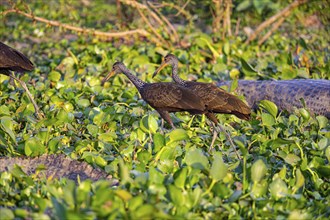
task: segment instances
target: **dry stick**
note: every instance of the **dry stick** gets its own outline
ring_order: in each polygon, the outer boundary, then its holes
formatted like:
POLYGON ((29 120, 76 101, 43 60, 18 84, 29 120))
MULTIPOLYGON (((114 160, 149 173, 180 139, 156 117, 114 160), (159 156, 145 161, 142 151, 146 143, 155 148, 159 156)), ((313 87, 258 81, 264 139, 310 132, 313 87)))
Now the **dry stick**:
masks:
MULTIPOLYGON (((231 27, 230 16, 231 18, 231 11, 232 1, 230 0, 226 0, 225 2, 226 6, 225 13, 224 24, 226 24, 228 36, 232 36, 231 27)), ((224 29, 225 31, 225 28, 224 29)))
POLYGON ((0 13, 4 15, 6 15, 10 13, 16 13, 40 22, 45 23, 51 26, 54 26, 74 31, 79 33, 86 34, 91 34, 94 36, 100 37, 104 37, 110 39, 110 38, 123 37, 136 34, 143 36, 148 36, 151 34, 150 33, 143 29, 138 29, 120 32, 114 32, 116 33, 97 31, 95 30, 82 28, 74 26, 61 23, 57 21, 50 20, 35 16, 31 14, 26 13, 17 9, 10 9, 0 13))
MULTIPOLYGON (((154 6, 151 2, 148 2, 148 6, 149 4, 150 6, 151 7, 159 14, 160 18, 164 20, 164 21, 167 25, 173 34, 174 36, 174 42, 177 42, 179 39, 179 37, 176 30, 166 17, 161 14, 159 10, 155 7, 154 6)), ((171 37, 172 37, 170 33, 169 35, 171 37)))
POLYGON ((285 20, 285 18, 288 16, 283 16, 282 18, 275 23, 272 27, 262 38, 262 39, 259 40, 258 43, 259 46, 263 44, 272 34, 275 30, 277 30, 280 26, 285 20))
POLYGON ((165 25, 163 21, 157 16, 157 14, 150 10, 150 8, 145 5, 135 1, 127 0, 119 0, 122 2, 135 8, 143 9, 148 11, 149 13, 155 20, 159 25, 165 25))
POLYGON ((168 46, 169 46, 169 44, 166 40, 165 41, 162 37, 153 27, 145 16, 142 12, 139 7, 135 8, 137 9, 141 17, 144 21, 149 27, 152 31, 158 38, 158 39, 164 43, 168 46))
MULTIPOLYGON (((164 2, 162 3, 157 6, 156 6, 154 2, 154 7, 157 8, 168 7, 176 9, 178 11, 180 11, 183 16, 186 17, 187 20, 190 20, 192 16, 191 15, 188 11, 183 10, 180 6, 176 5, 173 3, 166 3, 164 2)), ((177 14, 174 16, 178 16, 177 14)))
MULTIPOLYGON (((129 0, 120 0, 120 1, 137 9, 139 13, 142 18, 147 24, 151 29, 153 33, 157 36, 157 38, 162 40, 165 44, 169 45, 167 41, 164 40, 152 26, 146 17, 141 11, 140 9, 143 9, 148 11, 149 13, 155 20, 161 26, 166 26, 162 20, 157 16, 157 14, 150 10, 150 8, 138 2, 129 0)), ((165 29, 168 34, 170 35, 170 34, 169 30, 165 29)), ((159 40, 157 40, 155 41, 159 43, 159 40)))
POLYGON ((117 11, 117 16, 119 21, 122 21, 123 19, 122 20, 123 16, 122 14, 120 0, 116 0, 116 5, 117 9, 116 7, 117 11))
POLYGON ((238 18, 236 24, 235 31, 235 35, 236 37, 239 33, 240 22, 241 20, 242 19, 238 18))
POLYGON ((221 10, 222 0, 213 0, 214 5, 215 9, 215 11, 214 13, 211 9, 212 14, 214 18, 213 23, 212 21, 212 25, 213 33, 216 33, 220 31, 220 23, 222 19, 223 15, 222 11, 221 10))
POLYGON ((272 23, 279 19, 284 15, 291 12, 292 10, 300 5, 305 3, 309 1, 307 0, 295 0, 295 1, 278 13, 274 15, 267 20, 260 24, 256 29, 248 38, 245 44, 248 44, 255 39, 260 32, 261 32, 272 23))
POLYGON ((175 16, 179 16, 180 14, 184 12, 185 7, 189 4, 190 0, 186 0, 188 1, 180 8, 181 7, 177 7, 179 8, 177 14, 175 14, 175 16))
POLYGON ((17 79, 13 73, 10 73, 12 74, 8 76, 14 79, 19 82, 26 92, 29 98, 33 105, 35 110, 35 115, 39 118, 37 119, 41 119, 44 118, 44 114, 40 111, 38 106, 35 101, 27 86, 24 81, 23 81, 18 78, 17 79))

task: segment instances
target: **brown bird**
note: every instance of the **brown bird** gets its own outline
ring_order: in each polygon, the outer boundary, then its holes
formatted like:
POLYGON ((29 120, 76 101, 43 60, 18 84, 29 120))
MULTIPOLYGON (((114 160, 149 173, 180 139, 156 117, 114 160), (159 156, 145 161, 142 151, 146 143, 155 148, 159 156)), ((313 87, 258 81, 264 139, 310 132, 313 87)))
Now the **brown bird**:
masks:
POLYGON ((13 72, 20 72, 31 71, 35 68, 34 67, 33 63, 24 55, 18 51, 12 48, 1 42, 0 43, 0 74, 6 75, 15 80, 19 82, 26 92, 35 109, 35 112, 38 118, 40 118, 43 116, 40 112, 38 107, 24 81, 23 81, 16 77, 15 76, 13 72))
POLYGON ((144 100, 159 113, 162 118, 171 125, 172 129, 176 129, 170 117, 169 112, 177 112, 186 111, 192 114, 202 114, 205 110, 205 105, 201 99, 188 89, 179 85, 175 83, 147 83, 139 79, 130 72, 122 62, 117 62, 113 64, 112 71, 102 80, 102 84, 115 74, 124 73, 135 86, 138 90, 144 100))
MULTIPOLYGON (((168 65, 172 65, 172 77, 174 81, 178 84, 191 90, 195 94, 202 99, 206 106, 207 110, 205 114, 214 124, 214 128, 218 125, 218 121, 214 113, 233 114, 239 118, 245 120, 249 120, 251 112, 251 110, 245 103, 235 96, 216 86, 210 83, 195 82, 191 81, 186 81, 182 79, 178 76, 178 61, 177 57, 171 54, 167 54, 169 55, 165 56, 162 63, 153 74, 154 78, 162 69, 168 65)), ((216 129, 214 129, 213 139, 212 138, 211 147, 212 148, 217 135, 216 129)), ((232 141, 228 134, 225 132, 226 136, 233 145, 232 141)), ((220 129, 224 131, 224 130, 220 125, 220 129)))

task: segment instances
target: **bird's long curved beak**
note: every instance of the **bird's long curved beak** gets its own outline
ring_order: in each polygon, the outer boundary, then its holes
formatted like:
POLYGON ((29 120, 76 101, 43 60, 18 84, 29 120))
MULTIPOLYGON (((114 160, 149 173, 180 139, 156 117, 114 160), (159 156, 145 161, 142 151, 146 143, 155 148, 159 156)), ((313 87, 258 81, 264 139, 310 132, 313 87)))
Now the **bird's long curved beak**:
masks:
POLYGON ((156 70, 153 74, 152 77, 153 78, 164 68, 169 64, 163 61, 161 64, 156 70))
POLYGON ((115 71, 112 71, 102 80, 101 85, 105 85, 103 84, 110 79, 115 73, 115 71))

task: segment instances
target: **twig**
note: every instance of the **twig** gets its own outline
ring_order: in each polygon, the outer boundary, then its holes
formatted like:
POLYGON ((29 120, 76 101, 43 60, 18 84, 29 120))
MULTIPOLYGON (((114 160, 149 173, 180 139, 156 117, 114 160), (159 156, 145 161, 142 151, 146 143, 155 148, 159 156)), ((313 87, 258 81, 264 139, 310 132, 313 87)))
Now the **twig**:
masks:
MULTIPOLYGON (((148 2, 148 6, 149 4, 150 6, 151 7, 159 14, 160 18, 164 20, 164 21, 167 25, 173 34, 174 35, 174 39, 172 39, 172 41, 177 42, 179 39, 179 37, 176 30, 166 17, 161 14, 159 10, 155 7, 154 6, 151 2, 148 2)), ((172 36, 169 30, 168 32, 170 37, 172 38, 172 36)))
POLYGON ((225 10, 224 27, 224 33, 227 27, 227 31, 229 37, 230 36, 232 35, 231 28, 231 20, 230 22, 231 13, 232 1, 230 0, 226 0, 225 3, 226 6, 225 10))
POLYGON ((180 14, 184 12, 185 7, 189 4, 190 0, 186 0, 188 1, 181 7, 178 7, 178 11, 176 15, 175 13, 175 16, 179 16, 180 14))
MULTIPOLYGON (((176 9, 178 11, 180 11, 183 16, 186 17, 187 20, 190 20, 192 16, 191 15, 188 11, 182 10, 184 9, 179 6, 174 4, 175 3, 169 3, 163 2, 161 3, 156 5, 156 3, 153 3, 154 8, 157 8, 168 7, 176 9)), ((177 14, 174 16, 178 16, 177 14)))
POLYGON ((215 7, 214 11, 214 13, 212 9, 211 11, 214 18, 212 24, 212 29, 213 33, 219 33, 220 31, 220 25, 221 21, 223 18, 223 14, 224 14, 221 9, 222 1, 223 0, 213 0, 214 6, 215 7))
POLYGON ((278 29, 281 24, 285 21, 285 17, 283 17, 275 23, 272 27, 262 38, 262 39, 259 40, 258 43, 259 46, 263 44, 272 34, 274 31, 278 29))
MULTIPOLYGON (((128 0, 120 0, 120 1, 137 9, 141 17, 144 21, 149 27, 154 34, 158 39, 155 42, 163 41, 162 42, 169 46, 169 43, 164 39, 162 37, 153 27, 149 21, 146 17, 142 12, 141 9, 147 10, 149 13, 155 20, 161 26, 166 26, 162 20, 157 16, 157 14, 150 10, 147 6, 140 3, 136 1, 128 0)), ((167 29, 168 34, 170 35, 170 33, 167 29)))
POLYGON ((163 21, 158 17, 156 13, 152 12, 147 6, 136 1, 128 0, 119 0, 122 2, 135 8, 147 10, 149 13, 155 20, 157 22, 161 25, 164 25, 163 21))
POLYGON ((168 42, 163 39, 162 37, 153 27, 145 16, 140 9, 140 8, 137 7, 136 9, 137 9, 139 14, 140 14, 141 17, 144 21, 149 27, 154 34, 156 35, 159 40, 160 41, 161 41, 169 46, 168 42))
POLYGON ((286 17, 289 16, 292 10, 300 5, 305 3, 309 1, 307 0, 296 0, 293 2, 281 11, 278 13, 274 15, 267 20, 260 24, 256 29, 248 38, 246 42, 246 44, 248 44, 256 38, 258 34, 271 24, 282 17, 286 17))
POLYGON ((239 17, 236 22, 235 32, 235 36, 237 36, 239 32, 239 30, 241 18, 239 17))
POLYGON ((138 29, 120 32, 109 32, 95 31, 97 30, 83 28, 70 25, 61 23, 57 21, 50 20, 29 14, 17 9, 10 9, 5 11, 1 13, 4 17, 5 16, 10 13, 14 13, 19 14, 32 19, 33 20, 41 22, 51 26, 54 26, 62 28, 84 34, 90 34, 94 36, 107 38, 108 39, 122 37, 124 37, 136 34, 140 35, 145 37, 150 35, 150 33, 143 29, 138 29))

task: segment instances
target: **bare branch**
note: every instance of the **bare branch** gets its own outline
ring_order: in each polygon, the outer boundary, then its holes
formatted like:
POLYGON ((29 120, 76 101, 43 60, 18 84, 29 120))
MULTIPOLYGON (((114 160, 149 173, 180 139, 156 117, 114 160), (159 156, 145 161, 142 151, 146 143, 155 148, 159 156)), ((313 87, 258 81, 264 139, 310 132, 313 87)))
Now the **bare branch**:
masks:
POLYGON ((278 13, 274 15, 267 20, 260 24, 256 29, 248 38, 246 42, 246 44, 247 44, 254 40, 260 32, 261 32, 271 24, 277 20, 284 17, 288 17, 292 11, 294 9, 300 5, 305 3, 309 1, 307 0, 296 0, 293 2, 281 11, 278 13))
MULTIPOLYGON (((233 35, 232 34, 231 29, 231 19, 230 21, 231 13, 232 1, 230 0, 226 0, 225 3, 225 14, 224 23, 225 25, 223 26, 227 28, 228 37, 229 36, 233 35)), ((226 29, 224 28, 224 32, 226 29)))
POLYGON ((154 6, 151 2, 148 2, 148 3, 159 15, 164 21, 167 25, 171 31, 167 31, 169 34, 170 38, 173 38, 171 34, 170 32, 172 32, 174 36, 174 39, 172 39, 172 41, 177 42, 179 39, 179 37, 176 30, 166 17, 162 15, 160 11, 155 7, 154 6))
POLYGON ((285 17, 281 17, 283 18, 279 18, 281 19, 277 21, 272 27, 262 38, 262 39, 259 40, 258 43, 259 46, 263 44, 272 34, 275 30, 276 31, 285 20, 285 17))
MULTIPOLYGON (((147 10, 151 17, 161 26, 166 26, 162 20, 157 16, 157 14, 150 10, 150 8, 145 5, 140 3, 136 1, 128 0, 120 0, 120 1, 137 9, 141 17, 144 21, 149 27, 154 34, 158 39, 159 40, 155 40, 156 43, 160 43, 158 42, 161 41, 167 45, 169 45, 169 43, 164 39, 162 37, 154 28, 149 21, 146 16, 142 13, 141 9, 146 10, 147 10)), ((164 30, 170 35, 171 35, 170 31, 166 29, 164 30)))
POLYGON ((178 16, 182 13, 184 13, 184 11, 185 7, 189 4, 190 0, 186 0, 188 1, 181 7, 178 7, 178 11, 176 15, 174 16, 178 16))
POLYGON ((19 14, 29 18, 35 21, 39 21, 40 22, 48 24, 46 25, 54 26, 62 28, 80 33, 88 35, 92 35, 98 37, 110 39, 113 38, 126 37, 128 36, 137 34, 138 35, 144 36, 146 37, 150 35, 150 33, 143 29, 138 29, 120 32, 109 32, 95 31, 97 30, 83 28, 70 25, 61 23, 57 21, 50 20, 36 16, 32 14, 26 13, 20 10, 16 9, 10 9, 5 11, 1 13, 4 17, 8 14, 13 13, 19 14))

